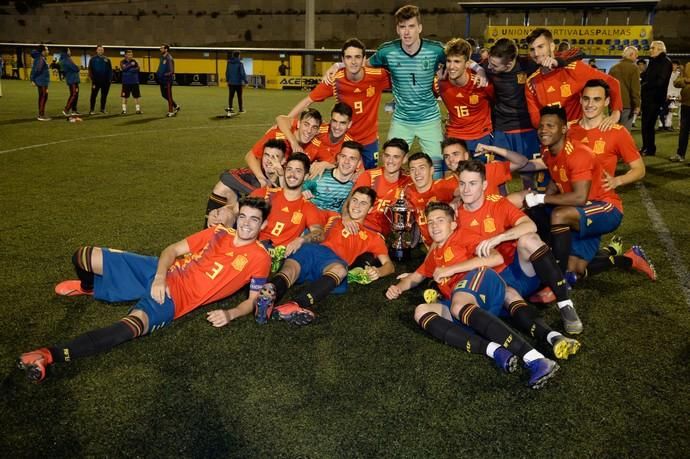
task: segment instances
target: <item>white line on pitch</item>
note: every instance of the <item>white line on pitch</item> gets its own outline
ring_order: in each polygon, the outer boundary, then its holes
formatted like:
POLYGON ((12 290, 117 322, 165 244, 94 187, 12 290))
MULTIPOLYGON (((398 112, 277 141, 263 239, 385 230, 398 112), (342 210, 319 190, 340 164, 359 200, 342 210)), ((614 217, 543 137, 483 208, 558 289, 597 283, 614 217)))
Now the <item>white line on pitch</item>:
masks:
POLYGON ((670 232, 653 201, 647 189, 643 183, 638 183, 637 187, 640 193, 641 199, 653 224, 653 227, 657 235, 666 248, 666 255, 674 272, 677 276, 687 304, 690 305, 690 274, 685 266, 682 262, 680 257, 672 256, 681 252, 676 247, 670 232))

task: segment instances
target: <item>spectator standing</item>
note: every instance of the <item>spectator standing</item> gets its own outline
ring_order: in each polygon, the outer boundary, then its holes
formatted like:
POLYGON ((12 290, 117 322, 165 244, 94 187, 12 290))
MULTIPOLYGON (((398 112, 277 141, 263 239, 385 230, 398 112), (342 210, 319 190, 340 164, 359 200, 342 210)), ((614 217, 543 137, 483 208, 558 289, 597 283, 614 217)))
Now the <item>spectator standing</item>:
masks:
POLYGON ((673 162, 684 162, 687 150, 689 134, 690 134, 690 63, 686 63, 683 72, 674 82, 674 86, 681 89, 680 124, 677 154, 668 158, 673 162))
POLYGON ((95 115, 95 109, 96 99, 100 90, 100 112, 106 114, 106 104, 113 73, 112 64, 109 58, 104 55, 104 47, 99 44, 96 49, 96 55, 89 60, 88 68, 89 76, 91 83, 90 108, 89 115, 95 115))
POLYGON ((167 117, 174 117, 179 112, 181 107, 177 104, 175 102, 172 95, 172 87, 175 77, 174 60, 169 51, 169 45, 163 43, 160 47, 160 60, 158 69, 156 73, 160 88, 161 95, 168 103, 168 108, 167 117))
POLYGON ((142 114, 140 103, 139 73, 140 71, 138 63, 133 57, 133 51, 128 49, 125 53, 125 57, 120 63, 119 67, 121 71, 122 79, 122 89, 121 94, 122 110, 121 114, 126 116, 127 110, 127 101, 130 95, 134 98, 136 111, 136 114, 142 114))
POLYGON ((289 67, 285 62, 286 61, 281 61, 281 63, 278 68, 279 75, 284 76, 288 75, 289 67))
POLYGON ((655 131, 655 124, 661 109, 666 100, 668 84, 672 73, 672 64, 670 60, 666 55, 666 49, 665 44, 661 41, 652 41, 650 48, 650 56, 649 63, 643 77, 641 87, 642 113, 642 134, 643 144, 641 152, 644 156, 656 156, 655 131))
POLYGON ((33 59, 32 69, 30 75, 30 82, 38 89, 38 115, 37 120, 42 121, 48 121, 52 119, 45 115, 45 108, 48 97, 48 88, 50 80, 50 70, 47 62, 47 58, 49 50, 47 46, 40 44, 37 50, 32 51, 31 55, 33 59))
POLYGON ((672 60, 672 71, 667 90, 667 98, 660 115, 661 130, 669 131, 673 131, 673 109, 677 108, 677 102, 680 98, 680 89, 675 87, 674 84, 675 80, 682 75, 683 69, 678 60, 672 60))
POLYGON ((640 72, 636 62, 638 55, 638 50, 632 46, 628 46, 623 51, 621 60, 610 68, 608 73, 619 81, 623 106, 619 123, 625 126, 629 131, 632 129, 634 116, 639 115, 641 103, 640 96, 640 72))
POLYGON ((61 57, 59 66, 61 71, 64 75, 65 82, 69 89, 69 97, 62 114, 67 117, 80 115, 77 108, 79 94, 80 74, 80 68, 72 61, 70 48, 66 48, 61 57))
POLYGON ((234 51, 229 59, 228 59, 226 67, 226 79, 229 91, 228 102, 228 106, 225 113, 229 114, 233 113, 233 101, 236 93, 237 94, 239 114, 245 112, 243 105, 243 86, 248 83, 244 66, 240 58, 240 54, 238 51, 234 51))

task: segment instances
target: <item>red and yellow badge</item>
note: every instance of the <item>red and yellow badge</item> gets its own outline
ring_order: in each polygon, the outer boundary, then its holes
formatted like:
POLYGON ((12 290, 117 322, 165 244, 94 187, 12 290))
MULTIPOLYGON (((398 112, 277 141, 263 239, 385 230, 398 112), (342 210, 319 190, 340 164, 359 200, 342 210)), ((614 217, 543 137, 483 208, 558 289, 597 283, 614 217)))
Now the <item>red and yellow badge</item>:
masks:
POLYGON ((571 87, 569 84, 565 83, 560 86, 560 91, 561 97, 568 97, 572 95, 571 87))
POLYGON ((291 218, 291 223, 295 224, 299 224, 301 222, 303 215, 300 211, 295 211, 297 212, 294 212, 291 218))
POLYGON ((605 150, 606 142, 602 140, 596 140, 593 147, 593 150, 595 154, 603 154, 605 150))
POLYGON ((484 228, 484 232, 488 233, 492 233, 496 231, 496 229, 495 220, 491 217, 489 216, 484 219, 483 224, 484 228))
POLYGON ((469 103, 473 105, 475 105, 479 103, 479 96, 475 94, 471 94, 469 98, 469 103))
POLYGON ((248 261, 247 257, 244 255, 238 255, 233 261, 231 265, 237 271, 242 271, 246 265, 247 265, 248 261))
POLYGON ((447 247, 444 252, 443 255, 444 262, 446 263, 452 260, 454 256, 454 254, 451 247, 447 247))
POLYGON ((376 92, 376 91, 375 87, 371 86, 369 86, 366 91, 366 97, 368 97, 369 98, 374 96, 376 92))

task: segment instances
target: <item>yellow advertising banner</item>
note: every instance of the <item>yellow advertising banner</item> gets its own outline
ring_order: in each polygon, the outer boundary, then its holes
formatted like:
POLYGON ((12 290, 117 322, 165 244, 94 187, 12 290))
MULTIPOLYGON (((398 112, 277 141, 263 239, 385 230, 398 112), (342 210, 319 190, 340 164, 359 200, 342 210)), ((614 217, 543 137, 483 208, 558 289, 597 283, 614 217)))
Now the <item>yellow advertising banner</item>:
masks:
MULTIPOLYGON (((653 34, 653 27, 649 25, 616 25, 602 26, 555 25, 546 27, 551 31, 555 42, 567 41, 573 46, 581 48, 587 54, 619 54, 623 47, 630 45, 637 46, 643 55, 649 48, 653 34)), ((527 49, 524 40, 531 31, 542 26, 528 26, 492 25, 485 29, 485 43, 488 47, 499 38, 510 38, 516 41, 523 52, 527 49)))

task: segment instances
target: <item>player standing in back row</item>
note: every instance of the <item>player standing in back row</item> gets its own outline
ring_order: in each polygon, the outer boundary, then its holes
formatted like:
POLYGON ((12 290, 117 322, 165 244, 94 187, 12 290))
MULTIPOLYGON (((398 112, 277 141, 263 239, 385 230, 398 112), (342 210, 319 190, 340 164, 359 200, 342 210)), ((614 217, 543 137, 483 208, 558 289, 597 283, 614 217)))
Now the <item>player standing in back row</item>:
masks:
POLYGON ((169 52, 169 45, 163 43, 160 47, 161 56, 158 69, 156 73, 159 84, 160 85, 161 95, 168 103, 168 108, 167 117, 174 117, 180 111, 180 106, 173 101, 172 91, 172 87, 174 80, 174 76, 175 72, 174 67, 174 61, 172 56, 169 52))

